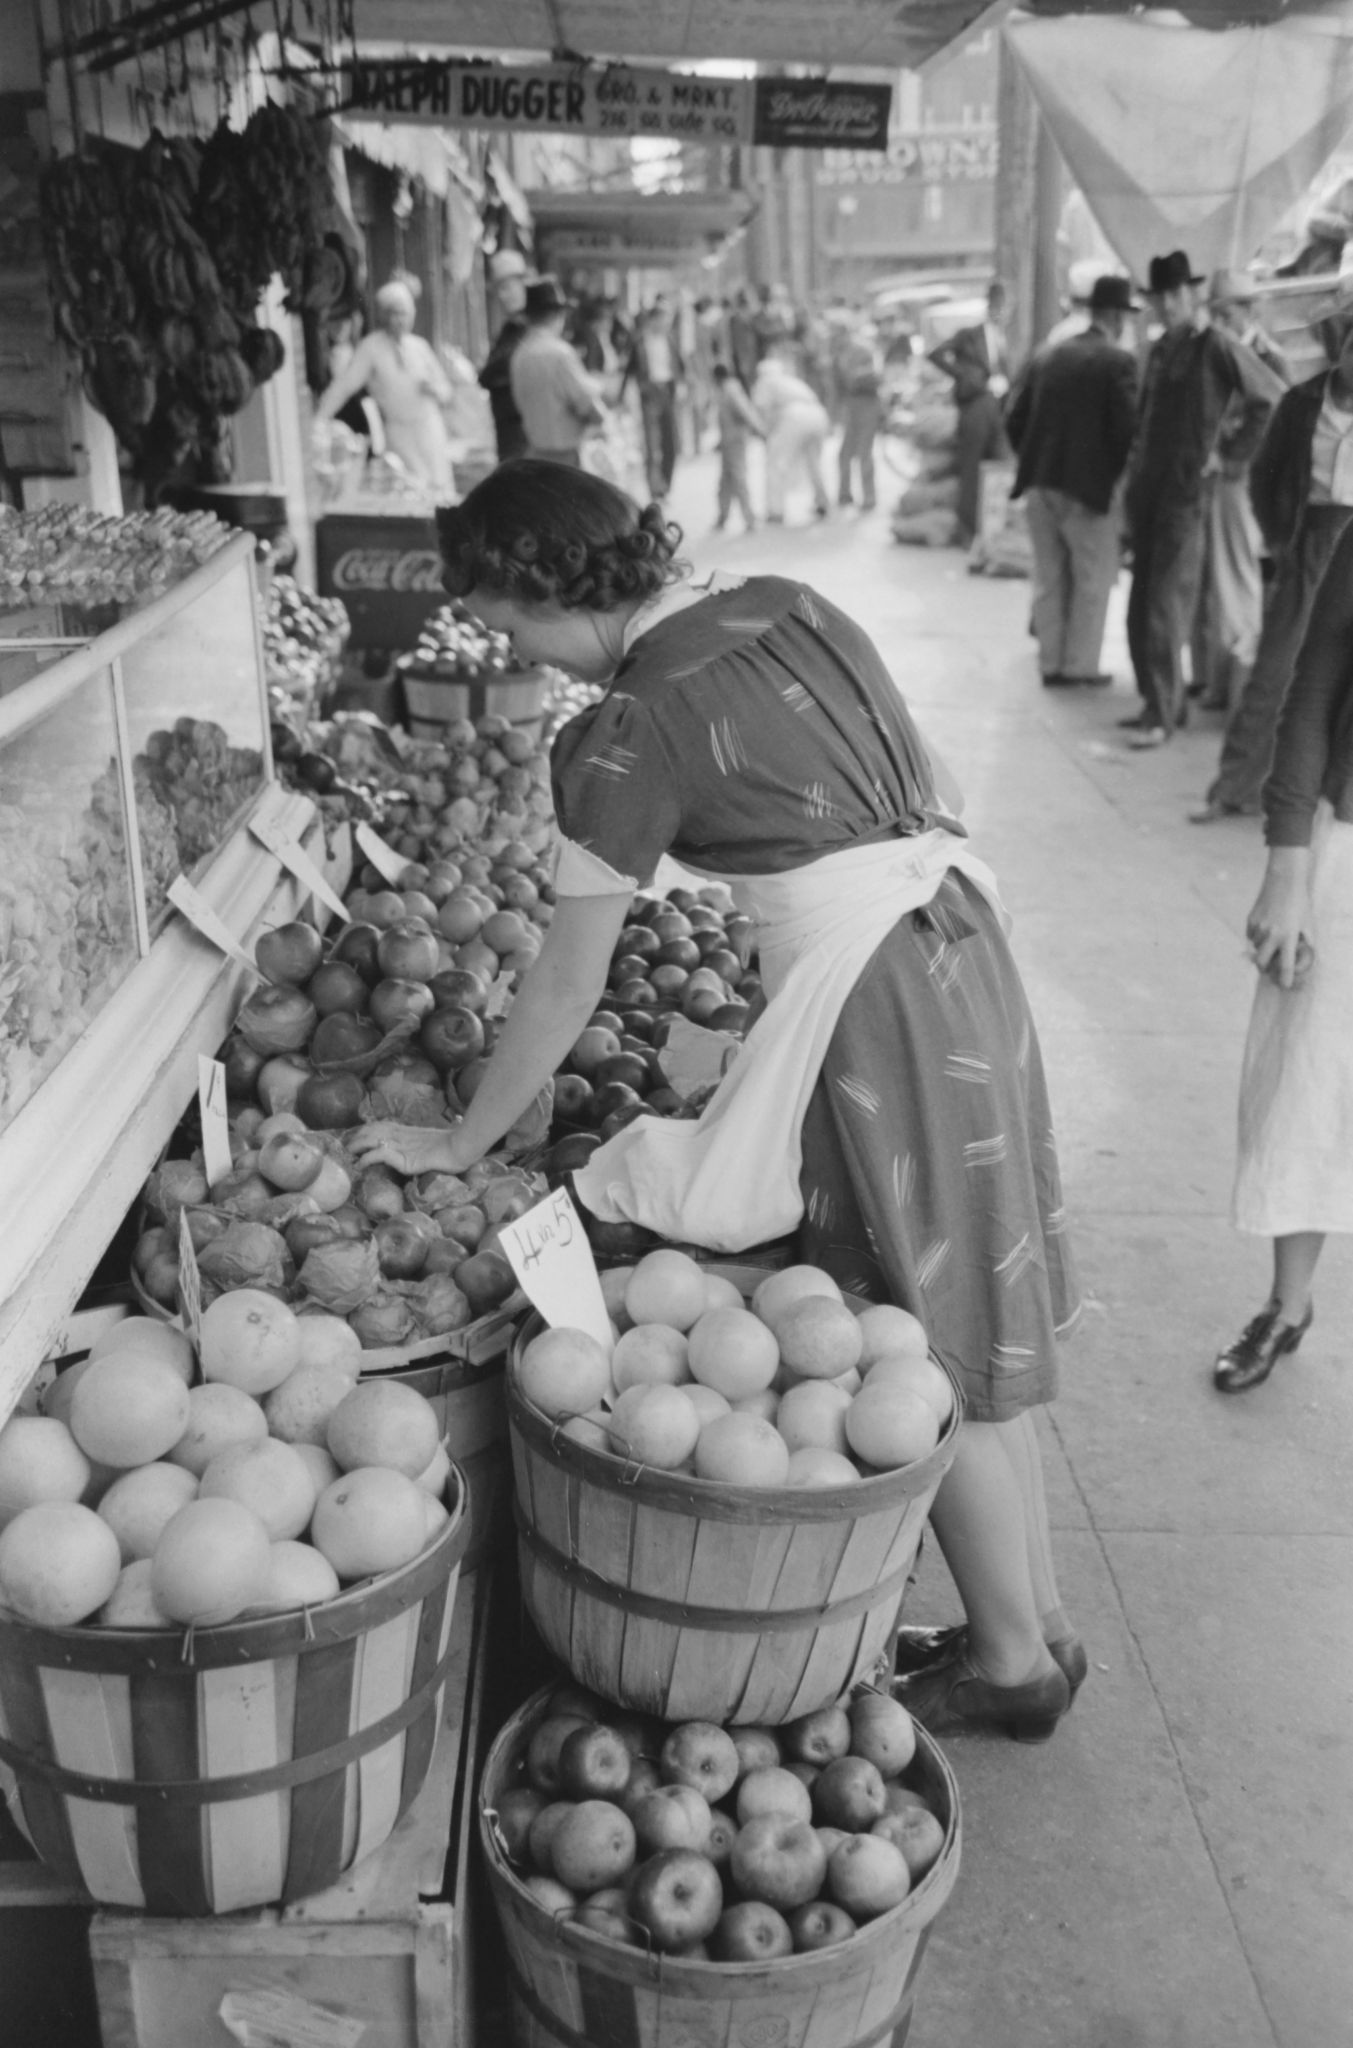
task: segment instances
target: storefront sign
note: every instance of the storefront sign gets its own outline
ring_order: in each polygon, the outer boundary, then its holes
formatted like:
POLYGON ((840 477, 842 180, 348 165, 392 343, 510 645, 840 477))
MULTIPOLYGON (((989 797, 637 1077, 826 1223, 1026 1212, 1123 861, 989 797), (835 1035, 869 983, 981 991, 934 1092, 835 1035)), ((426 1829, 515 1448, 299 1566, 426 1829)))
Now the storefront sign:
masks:
POLYGON ((883 156, 859 154, 854 150, 830 150, 818 167, 815 180, 820 187, 995 182, 998 160, 998 136, 995 126, 938 129, 892 135, 883 156))
POLYGON ((886 139, 892 87, 809 80, 723 78, 617 66, 594 68, 558 63, 515 67, 466 63, 455 60, 359 60, 346 68, 343 111, 369 118, 518 132, 558 132, 619 137, 644 136, 699 143, 754 143, 780 147, 883 149, 886 139))

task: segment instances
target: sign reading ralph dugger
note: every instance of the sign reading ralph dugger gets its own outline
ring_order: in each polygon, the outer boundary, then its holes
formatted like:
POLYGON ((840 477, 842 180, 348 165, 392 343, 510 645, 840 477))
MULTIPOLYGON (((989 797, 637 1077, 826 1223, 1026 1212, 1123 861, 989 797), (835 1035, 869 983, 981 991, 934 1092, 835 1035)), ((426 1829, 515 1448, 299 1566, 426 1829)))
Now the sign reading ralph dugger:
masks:
POLYGON ((474 64, 456 60, 358 59, 345 70, 344 111, 371 118, 459 127, 660 138, 701 143, 762 143, 779 147, 879 149, 885 148, 892 87, 809 79, 713 77, 621 66, 597 68, 561 63, 520 66, 474 64))

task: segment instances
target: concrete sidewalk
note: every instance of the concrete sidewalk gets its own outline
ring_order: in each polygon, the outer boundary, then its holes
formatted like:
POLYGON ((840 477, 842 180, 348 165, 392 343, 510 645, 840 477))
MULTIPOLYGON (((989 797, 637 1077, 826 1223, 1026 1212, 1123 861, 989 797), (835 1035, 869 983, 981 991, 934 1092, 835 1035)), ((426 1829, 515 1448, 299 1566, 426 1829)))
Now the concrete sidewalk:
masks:
MULTIPOLYGON (((1192 828, 1185 817, 1212 774, 1220 737, 1215 717, 1156 754, 1131 755, 1113 721, 1137 706, 1120 635, 1106 649, 1121 682, 1110 692, 1041 690, 1027 629, 1028 584, 968 577, 959 556, 896 547, 882 513, 761 531, 748 539, 712 535, 713 460, 685 464, 672 503, 698 564, 803 576, 870 629, 921 724, 964 786, 975 845, 997 867, 1041 1033, 1087 1306, 1044 1437, 1064 1599, 1088 1646, 1092 1672, 1075 1710, 1046 1749, 966 1736, 946 1745, 963 1787, 965 1840, 961 1884, 928 1949, 909 2048, 1344 2048, 1353 2042, 1353 1630, 1353 1259, 1340 1239, 1325 1248, 1311 1336, 1262 1388, 1228 1401, 1210 1388, 1211 1359, 1267 1297, 1268 1246, 1235 1236, 1227 1222, 1238 1070, 1252 988, 1242 929, 1263 865, 1260 829, 1251 821, 1192 828)), ((912 1618, 949 1618, 957 1604, 931 1545, 912 1618)))

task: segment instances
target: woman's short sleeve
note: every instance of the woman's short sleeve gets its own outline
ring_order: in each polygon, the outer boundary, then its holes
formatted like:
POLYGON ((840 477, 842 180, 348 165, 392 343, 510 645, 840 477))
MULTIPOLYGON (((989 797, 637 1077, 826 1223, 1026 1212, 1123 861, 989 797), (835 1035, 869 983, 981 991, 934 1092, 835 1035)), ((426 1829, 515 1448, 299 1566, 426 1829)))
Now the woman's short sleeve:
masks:
POLYGON ((551 763, 555 809, 563 835, 621 875, 637 877, 641 885, 650 879, 659 859, 677 841, 680 822, 679 791, 666 749, 648 709, 633 697, 615 693, 565 726, 556 740, 551 763))

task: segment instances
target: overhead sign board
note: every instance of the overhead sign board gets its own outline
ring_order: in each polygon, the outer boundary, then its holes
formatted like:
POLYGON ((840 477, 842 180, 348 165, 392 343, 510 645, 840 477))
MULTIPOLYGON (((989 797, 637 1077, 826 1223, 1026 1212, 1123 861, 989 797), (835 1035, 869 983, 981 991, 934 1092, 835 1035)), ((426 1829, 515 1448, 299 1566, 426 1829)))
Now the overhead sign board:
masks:
POLYGON ((998 134, 995 125, 975 127, 939 127, 912 133, 894 131, 883 154, 858 154, 856 146, 829 150, 816 170, 816 182, 821 186, 932 184, 995 182, 998 163, 998 134))
POLYGON ((358 59, 344 68, 343 111, 370 119, 521 132, 560 132, 615 137, 647 137, 708 144, 753 143, 779 147, 885 149, 892 87, 810 79, 716 77, 620 66, 592 67, 563 63, 505 66, 436 59, 358 59))

